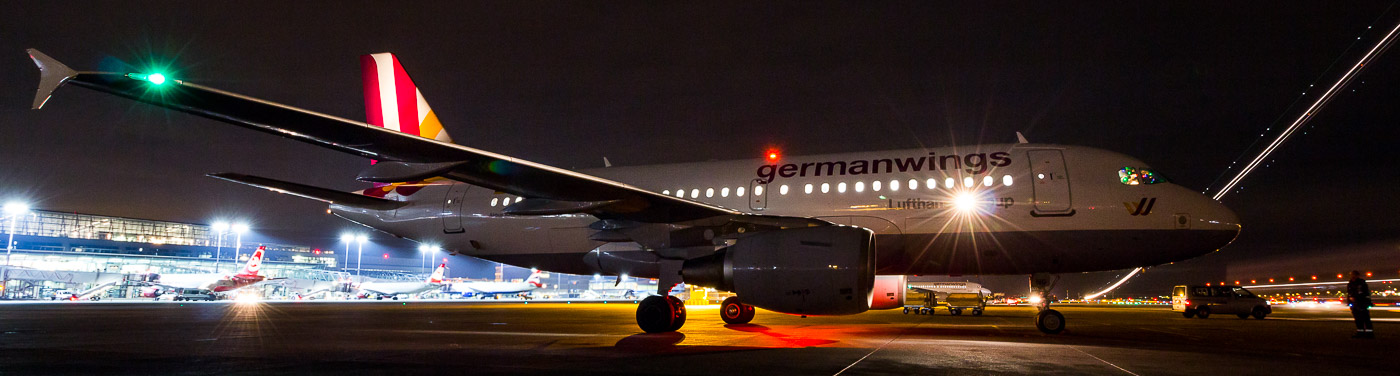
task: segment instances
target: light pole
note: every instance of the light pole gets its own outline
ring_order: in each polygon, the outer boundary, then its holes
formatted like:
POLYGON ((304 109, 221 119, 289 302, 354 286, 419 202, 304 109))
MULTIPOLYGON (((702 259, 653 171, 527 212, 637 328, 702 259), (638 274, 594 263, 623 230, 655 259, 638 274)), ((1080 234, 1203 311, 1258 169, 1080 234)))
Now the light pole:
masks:
POLYGON ((229 231, 230 227, 229 223, 221 221, 215 222, 211 225, 211 229, 215 231, 217 235, 215 273, 220 273, 221 250, 224 234, 229 231))
POLYGON ((356 272, 357 280, 361 275, 361 267, 363 247, 364 244, 367 240, 367 235, 361 234, 356 237, 356 241, 358 242, 357 261, 357 274, 356 272))
POLYGON ((247 224, 239 223, 231 226, 232 231, 236 234, 235 252, 235 256, 234 261, 237 262, 239 258, 241 250, 241 236, 250 229, 247 224))
POLYGON ((9 235, 9 239, 7 243, 5 266, 9 267, 11 254, 14 248, 14 233, 16 230, 16 226, 18 219, 29 211, 29 206, 24 203, 12 201, 4 205, 3 210, 10 218, 9 235))
POLYGON ((427 263, 426 263, 428 252, 430 247, 425 244, 420 244, 418 248, 420 252, 420 265, 426 275, 427 272, 427 263))
POLYGON ((345 244, 345 254, 344 258, 345 260, 342 266, 342 272, 348 272, 349 254, 350 248, 350 244, 355 241, 356 235, 349 233, 345 233, 341 235, 341 239, 345 244))

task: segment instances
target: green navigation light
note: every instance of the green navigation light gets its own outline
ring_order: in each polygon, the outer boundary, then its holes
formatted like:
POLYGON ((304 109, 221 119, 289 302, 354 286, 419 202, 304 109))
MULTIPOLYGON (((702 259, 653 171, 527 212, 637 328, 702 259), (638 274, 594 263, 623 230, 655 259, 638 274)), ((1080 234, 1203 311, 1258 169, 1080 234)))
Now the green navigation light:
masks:
POLYGON ((166 78, 164 75, 159 73, 154 73, 147 76, 147 80, 152 83, 156 85, 160 85, 166 82, 166 78))

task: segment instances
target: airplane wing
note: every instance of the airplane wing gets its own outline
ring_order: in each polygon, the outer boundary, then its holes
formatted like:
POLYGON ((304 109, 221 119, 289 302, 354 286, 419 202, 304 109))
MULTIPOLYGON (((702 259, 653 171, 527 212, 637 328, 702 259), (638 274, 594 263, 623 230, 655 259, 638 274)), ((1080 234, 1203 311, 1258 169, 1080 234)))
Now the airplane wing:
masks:
POLYGON ((617 182, 504 155, 412 135, 355 121, 220 90, 154 74, 76 71, 34 49, 28 49, 29 54, 41 71, 40 85, 33 108, 41 108, 56 88, 71 84, 243 127, 382 161, 360 175, 361 180, 381 182, 404 181, 439 176, 524 197, 525 201, 507 208, 506 213, 528 215, 575 213, 588 213, 603 219, 626 219, 647 222, 676 222, 742 213, 734 210, 661 194, 617 182))

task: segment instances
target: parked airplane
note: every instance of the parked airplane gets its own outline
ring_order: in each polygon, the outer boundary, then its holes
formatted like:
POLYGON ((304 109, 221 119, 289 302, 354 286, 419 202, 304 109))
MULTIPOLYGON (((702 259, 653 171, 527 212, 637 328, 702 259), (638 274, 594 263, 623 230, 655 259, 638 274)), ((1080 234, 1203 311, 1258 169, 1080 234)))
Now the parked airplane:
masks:
POLYGON ((397 301, 399 295, 407 295, 418 294, 443 287, 443 278, 446 265, 442 264, 423 282, 377 282, 373 281, 361 283, 359 287, 360 295, 375 295, 375 299, 382 299, 387 297, 397 301))
POLYGON ((266 280, 259 273, 265 250, 265 247, 259 246, 250 256, 248 261, 242 270, 234 274, 222 273, 172 274, 153 274, 147 284, 167 289, 207 290, 214 292, 226 292, 248 286, 266 280))
POLYGON ((543 286, 541 280, 544 273, 538 270, 534 270, 530 276, 523 282, 493 282, 485 281, 452 283, 451 286, 452 291, 468 293, 481 297, 487 297, 502 294, 517 294, 532 291, 543 286))
MULTIPOLYGON (((1213 252, 1233 241, 1241 227, 1228 208, 1190 189, 1170 183, 1135 157, 1088 147, 1026 143, 980 145, 791 157, 772 152, 756 159, 573 171, 452 143, 439 120, 393 54, 363 56, 368 124, 194 84, 156 73, 78 72, 31 48, 42 75, 34 107, 41 108, 56 88, 71 84, 379 161, 359 173, 358 180, 376 183, 376 188, 350 193, 242 174, 221 173, 210 176, 330 203, 329 211, 350 221, 461 254, 557 272, 659 278, 658 295, 643 299, 637 310, 638 325, 647 332, 677 331, 687 316, 682 302, 667 293, 681 282, 736 292, 720 312, 727 322, 748 322, 754 306, 793 315, 842 315, 903 306, 904 274, 1028 274, 1033 295, 1047 295, 1060 274, 1123 269, 1183 260, 1213 252), (631 250, 599 250, 604 243, 631 245, 631 250)), ((1044 298, 1035 322, 1043 332, 1059 333, 1065 320, 1044 298)))

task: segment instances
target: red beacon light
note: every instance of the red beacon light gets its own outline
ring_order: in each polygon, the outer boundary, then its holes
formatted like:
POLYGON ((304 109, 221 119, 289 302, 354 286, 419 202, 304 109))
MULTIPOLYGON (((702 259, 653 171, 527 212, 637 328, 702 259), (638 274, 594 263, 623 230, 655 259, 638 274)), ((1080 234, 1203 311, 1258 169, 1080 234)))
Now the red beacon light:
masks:
POLYGON ((766 159, 771 162, 779 160, 781 156, 780 152, 776 149, 769 149, 765 154, 766 159))

